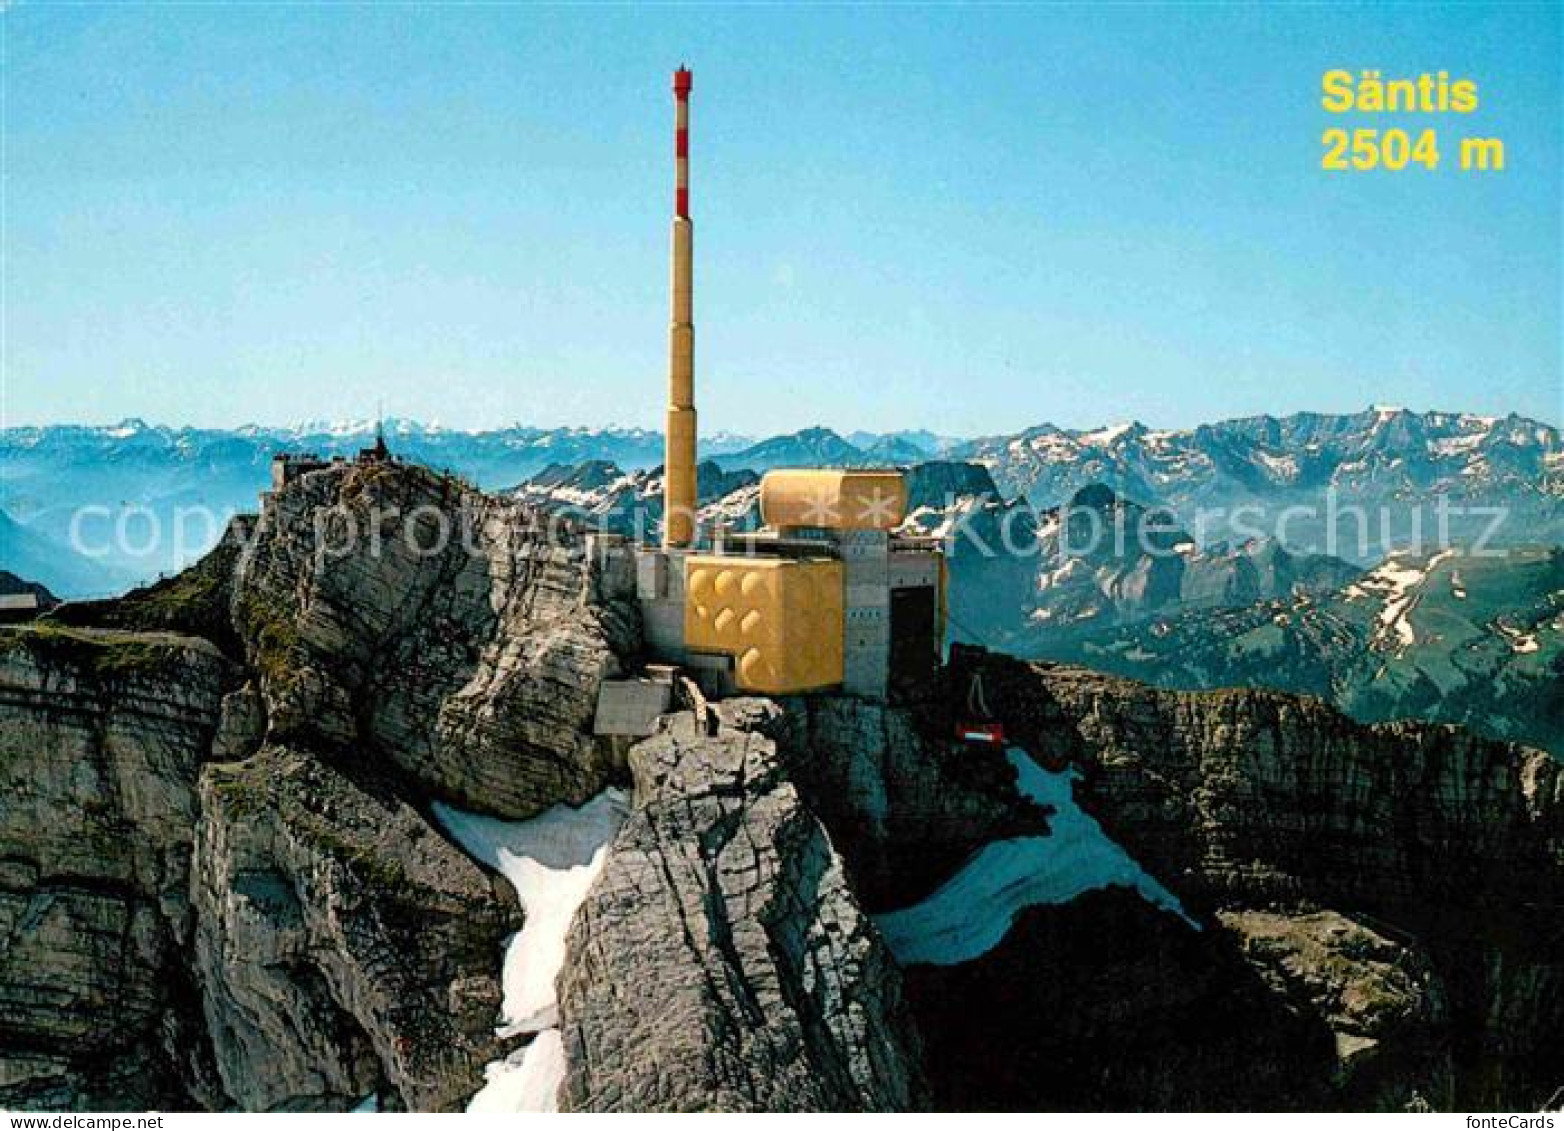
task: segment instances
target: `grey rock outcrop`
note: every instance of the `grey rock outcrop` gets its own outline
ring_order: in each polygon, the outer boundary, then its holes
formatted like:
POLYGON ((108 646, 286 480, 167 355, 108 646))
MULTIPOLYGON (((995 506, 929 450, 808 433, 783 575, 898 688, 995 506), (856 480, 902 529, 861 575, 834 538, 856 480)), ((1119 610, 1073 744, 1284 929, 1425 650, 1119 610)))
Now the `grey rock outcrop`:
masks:
POLYGON ((259 671, 273 740, 353 760, 384 759, 433 797, 503 816, 524 817, 559 801, 578 803, 602 789, 615 768, 612 753, 589 734, 598 684, 621 671, 619 657, 638 646, 639 623, 625 577, 601 567, 581 532, 517 503, 486 496, 447 476, 398 464, 343 464, 307 474, 267 501, 252 545, 241 561, 232 605, 249 662, 259 671))
MULTIPOLYGON (((580 1110, 902 1110, 926 1106, 918 1042, 902 1000, 898 972, 851 890, 840 857, 783 772, 774 742, 763 733, 725 726, 708 736, 685 714, 667 732, 636 745, 630 756, 638 803, 570 931, 567 961, 559 983, 562 1028, 568 1065, 560 1106, 580 1110)), ((762 731, 775 708, 760 702, 762 731)))
POLYGON ((812 813, 822 821, 846 863, 860 898, 871 911, 879 911, 909 903, 950 874, 971 854, 990 841, 1047 831, 1040 812, 1016 792, 1014 773, 1000 751, 955 744, 932 732, 937 725, 908 709, 844 697, 807 697, 784 700, 781 710, 745 721, 741 704, 719 704, 718 713, 737 724, 763 727, 775 740, 786 771, 812 813))
POLYGON ((520 924, 519 909, 499 896, 491 880, 394 794, 350 782, 342 773, 307 755, 268 746, 243 763, 207 765, 199 783, 202 813, 194 858, 195 960, 224 1090, 242 1110, 308 1109, 343 1110, 373 1092, 386 1104, 418 1110, 460 1110, 496 1050, 492 1024, 499 1009, 499 988, 494 973, 504 938, 520 924))
POLYGON ((625 580, 601 572, 578 531, 534 528, 523 508, 491 502, 423 469, 386 465, 330 468, 271 498, 257 523, 237 522, 217 550, 187 572, 114 601, 63 606, 53 619, 0 634, 0 939, 0 1104, 37 1108, 335 1108, 377 1091, 384 1102, 422 1108, 458 1108, 482 1083, 481 1065, 492 1056, 502 938, 521 921, 513 900, 424 822, 416 806, 440 797, 516 815, 593 790, 617 768, 586 732, 598 680, 635 641, 637 625, 618 594, 625 580), (332 556, 314 554, 314 522, 346 489, 351 497, 335 520, 380 519, 382 545, 402 546, 406 526, 455 525, 470 502, 480 533, 444 555, 373 554, 365 542, 332 556), (418 513, 405 520, 376 506, 394 498, 418 513))
POLYGON ((1454 1071, 1447 1033, 1449 1018, 1443 987, 1427 955, 1408 939, 1397 941, 1343 915, 1328 911, 1290 915, 1264 911, 1220 912, 1219 925, 1238 939, 1242 956, 1272 991, 1302 1014, 1323 1020, 1331 1038, 1332 1082, 1355 1106, 1384 1109, 1448 1108, 1453 1101, 1454 1071))
POLYGON ((167 634, 110 633, 44 626, 6 630, 0 641, 0 916, 0 1106, 112 1108, 187 1104, 208 1066, 186 955, 193 919, 187 895, 188 864, 198 810, 192 786, 213 734, 231 666, 205 641, 167 634))

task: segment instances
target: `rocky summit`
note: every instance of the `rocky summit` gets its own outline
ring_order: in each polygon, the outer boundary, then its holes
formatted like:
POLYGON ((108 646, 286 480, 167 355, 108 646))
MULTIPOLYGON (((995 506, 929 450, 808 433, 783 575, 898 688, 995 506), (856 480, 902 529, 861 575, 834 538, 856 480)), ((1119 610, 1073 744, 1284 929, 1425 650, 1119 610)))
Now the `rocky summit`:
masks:
POLYGON ((1320 700, 1258 689, 1184 691, 962 647, 919 699, 887 705, 832 695, 710 701, 682 682, 654 734, 639 741, 593 733, 599 686, 644 664, 634 584, 576 523, 413 465, 335 464, 298 476, 188 571, 115 601, 63 605, 0 634, 0 1107, 29 1109, 482 1110, 1537 1109, 1564 1084, 1564 780, 1552 754, 1436 722, 1355 722, 1320 700), (1004 748, 954 742, 975 688, 1007 734, 1004 748))

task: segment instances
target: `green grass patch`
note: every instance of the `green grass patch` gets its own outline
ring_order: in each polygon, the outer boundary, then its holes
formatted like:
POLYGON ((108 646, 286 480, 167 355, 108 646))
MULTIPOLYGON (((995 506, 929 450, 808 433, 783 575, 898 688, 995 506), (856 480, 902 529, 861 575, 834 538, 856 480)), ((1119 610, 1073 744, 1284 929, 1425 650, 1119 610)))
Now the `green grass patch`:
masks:
POLYGON ((285 686, 295 678, 298 670, 299 639, 296 625, 290 618, 279 612, 258 595, 250 594, 240 601, 236 616, 240 635, 251 643, 251 658, 256 668, 275 689, 285 686))
POLYGON ((104 681, 169 674, 178 666, 182 646, 174 643, 150 640, 135 634, 75 629, 42 620, 31 625, 0 629, 0 647, 25 649, 40 663, 74 669, 104 681))

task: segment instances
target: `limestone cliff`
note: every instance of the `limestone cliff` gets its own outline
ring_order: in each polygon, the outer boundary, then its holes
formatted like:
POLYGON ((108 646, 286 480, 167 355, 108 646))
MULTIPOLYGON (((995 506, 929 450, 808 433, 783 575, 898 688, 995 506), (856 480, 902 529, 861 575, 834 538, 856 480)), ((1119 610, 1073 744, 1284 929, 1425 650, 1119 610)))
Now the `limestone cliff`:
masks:
POLYGON ((503 816, 523 817, 562 800, 579 803, 602 788, 613 767, 585 730, 595 707, 597 687, 638 644, 639 626, 624 578, 605 574, 580 533, 518 504, 485 496, 452 478, 397 464, 339 465, 306 475, 267 503, 235 578, 232 615, 264 695, 271 736, 359 761, 384 761, 433 797, 503 816))
POLYGON ((223 687, 234 676, 230 665, 204 640, 175 636, 52 628, 13 628, 0 637, 0 1036, 0 1106, 168 1106, 187 1094, 180 1075, 198 1092, 207 1084, 194 973, 188 959, 194 924, 187 875, 199 812, 193 785, 216 729, 223 687))
POLYGON ((906 1110, 928 1105, 916 1034, 901 998, 899 974, 850 886, 842 858, 785 773, 774 742, 759 731, 722 724, 709 736, 686 714, 673 720, 668 732, 637 745, 631 756, 638 807, 615 843, 607 868, 575 920, 559 994, 569 1073, 561 1090, 564 1105, 583 1110, 906 1110))
POLYGON ((436 832, 424 814, 437 798, 516 817, 588 795, 621 770, 587 731, 598 683, 634 646, 638 625, 575 531, 538 526, 526 508, 498 502, 424 469, 388 464, 327 467, 267 499, 258 520, 238 522, 208 558, 184 574, 113 601, 63 606, 47 620, 0 635, 0 938, 0 1104, 35 1107, 346 1108, 373 1091, 388 1107, 461 1108, 494 1050, 497 956, 521 918, 510 895, 436 832), (430 554, 429 525, 456 525, 468 515, 473 532, 430 554), (355 522, 363 538, 321 540, 355 522))
POLYGON ((318 759, 269 746, 242 763, 205 766, 198 786, 202 819, 197 831, 191 884, 196 920, 194 956, 223 1090, 241 1109, 347 1108, 369 1094, 396 1099, 415 1110, 461 1110, 483 1063, 495 1054, 493 1023, 500 999, 492 968, 503 939, 521 920, 480 869, 435 832, 406 801, 372 783, 355 783, 318 759))

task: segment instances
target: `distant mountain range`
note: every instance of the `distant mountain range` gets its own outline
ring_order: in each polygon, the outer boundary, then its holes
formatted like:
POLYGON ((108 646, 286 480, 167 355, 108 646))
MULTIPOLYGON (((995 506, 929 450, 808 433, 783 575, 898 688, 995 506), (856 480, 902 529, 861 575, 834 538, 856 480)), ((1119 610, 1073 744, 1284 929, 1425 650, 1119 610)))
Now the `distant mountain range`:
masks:
POLYGON ((771 438, 735 451, 713 457, 725 468, 744 469, 760 473, 776 468, 808 466, 820 467, 895 466, 918 463, 960 449, 962 441, 925 432, 902 432, 879 435, 855 431, 848 439, 827 428, 816 427, 771 438))
POLYGON ((1046 424, 1014 434, 978 439, 957 448, 952 455, 990 466, 1001 489, 1045 502, 1056 501, 1089 482, 1104 482, 1121 494, 1159 504, 1207 504, 1238 495, 1376 486, 1388 492, 1413 493, 1463 489, 1535 491, 1546 489, 1556 498, 1564 488, 1564 451, 1557 428, 1513 414, 1502 417, 1381 407, 1346 415, 1303 413, 1279 418, 1266 416, 1235 419, 1185 430, 1155 431, 1135 422, 1089 431, 1064 430, 1046 424))
MULTIPOLYGON (((348 455, 373 442, 375 422, 222 429, 172 428, 132 419, 104 427, 65 425, 0 430, 0 507, 51 547, 41 573, 28 573, 65 595, 97 595, 183 567, 215 543, 225 515, 254 510, 269 481, 269 462, 278 452, 313 452, 323 456, 348 455), (85 563, 70 560, 71 518, 82 506, 108 507, 112 517, 83 523, 82 532, 94 547, 106 543, 114 521, 126 515, 130 545, 85 563), (220 518, 211 528, 188 512, 201 507, 220 518)), ((662 459, 662 435, 641 429, 540 429, 520 426, 478 433, 451 430, 394 419, 384 425, 393 450, 407 460, 457 472, 487 488, 513 485, 550 463, 605 458, 640 467, 662 459)), ((0 567, 10 568, 14 551, 10 538, 0 542, 0 567)), ((715 439, 717 450, 748 446, 750 438, 715 439)))
POLYGON ((989 467, 1003 492, 1024 495, 1039 505, 1054 505, 1089 483, 1104 483, 1121 495, 1174 510, 1185 523, 1198 523, 1199 541, 1245 537, 1251 529, 1274 530, 1280 518, 1291 510, 1285 541, 1292 547, 1325 551, 1370 565, 1399 544, 1434 541, 1437 499, 1460 511, 1445 518, 1453 540, 1468 544, 1480 538, 1498 516, 1495 544, 1560 540, 1564 535, 1564 448, 1557 428, 1513 414, 1503 417, 1381 408, 1348 415, 1315 414, 1237 419, 1181 431, 1154 431, 1136 423, 1083 432, 1040 426, 1017 434, 975 440, 953 454, 989 467))
POLYGON ((1025 499, 1003 500, 996 491, 982 492, 942 511, 926 503, 912 514, 909 527, 947 538, 953 636, 998 647, 1022 656, 1034 654, 1033 638, 1054 638, 1143 620, 1151 616, 1224 608, 1338 586, 1361 574, 1360 568, 1333 556, 1293 552, 1273 538, 1256 538, 1240 544, 1212 543, 1200 547, 1172 513, 1119 497, 1104 484, 1086 485, 1062 506, 1036 510, 1025 499))
POLYGON ((1463 724, 1478 732, 1544 747, 1564 758, 1564 547, 1511 549, 1504 557, 1475 557, 1457 552, 1393 556, 1357 580, 1328 591, 1312 590, 1240 607, 1155 617, 1074 634, 1031 632, 1021 646, 1034 657, 1071 661, 1174 688, 1262 686, 1317 695, 1364 721, 1418 717, 1463 724))
MULTIPOLYGON (((574 466, 552 464, 511 491, 513 496, 558 513, 568 514, 609 532, 652 539, 660 533, 663 510, 661 467, 627 471, 611 461, 591 460, 574 466)), ((697 466, 697 497, 702 525, 709 528, 718 517, 730 530, 749 530, 758 525, 758 475, 750 470, 725 471, 717 461, 705 460, 697 466)))
MULTIPOLYGON (((950 539, 952 635, 1038 658, 1069 659, 1179 688, 1261 684, 1322 695, 1361 718, 1425 715, 1564 749, 1560 620, 1564 589, 1557 543, 1564 542, 1564 451, 1557 428, 1522 418, 1378 409, 1362 413, 1234 420, 1183 431, 1152 431, 1136 423, 1079 432, 1047 426, 966 442, 929 433, 841 434, 820 427, 766 439, 711 436, 697 477, 705 515, 739 531, 759 525, 758 475, 774 467, 896 465, 910 468, 908 530, 950 539), (1522 547, 1507 559, 1403 553, 1387 558, 1421 521, 1425 547, 1436 541, 1438 500, 1505 513, 1492 546, 1522 547), (1366 529, 1364 542, 1321 554, 1329 505, 1366 529), (1082 548, 1086 525, 1120 532, 1120 539, 1082 548), (1238 508, 1248 508, 1247 529, 1233 521, 1238 508)), ((175 567, 206 550, 221 528, 187 524, 182 545, 171 537, 181 508, 203 506, 223 514, 254 509, 276 451, 350 454, 373 440, 373 423, 223 430, 173 429, 128 420, 112 427, 58 426, 0 431, 0 568, 69 598, 111 592, 175 567), (85 504, 105 508, 83 531, 96 543, 119 521, 138 544, 159 523, 162 541, 91 558, 68 547, 71 516, 85 504)), ((399 457, 459 472, 478 483, 625 533, 656 537, 661 518, 661 436, 647 430, 511 428, 473 434, 390 420, 387 439, 399 457)), ((1471 549, 1492 517, 1458 516, 1447 523, 1453 544, 1471 549)))
MULTIPOLYGON (((821 427, 764 439, 732 435, 710 435, 700 451, 723 472, 761 472, 783 466, 915 465, 930 460, 966 461, 984 467, 1003 496, 1022 496, 1037 509, 1056 507, 1090 484, 1104 484, 1121 497, 1174 511, 1198 545, 1248 541, 1290 508, 1311 507, 1322 513, 1290 519, 1283 540, 1289 549, 1324 552, 1369 566, 1409 534, 1414 515, 1431 531, 1433 502, 1442 495, 1461 507, 1505 507, 1507 515, 1498 532, 1499 543, 1564 541, 1564 451, 1557 428, 1524 418, 1380 409, 1348 415, 1302 414, 1227 421, 1182 431, 1154 431, 1136 423, 1079 431, 1041 425, 1012 434, 965 441, 924 431, 840 434, 821 427), (1366 522, 1340 517, 1349 537, 1327 539, 1326 499, 1343 509, 1368 508, 1366 522)), ((374 422, 221 429, 172 428, 130 419, 111 426, 62 425, 0 429, 0 508, 41 543, 13 531, 0 540, 0 568, 43 568, 35 578, 66 596, 100 592, 180 567, 210 546, 221 528, 180 513, 202 507, 216 515, 254 509, 273 455, 282 450, 346 456, 373 440, 374 422), (85 533, 98 543, 123 518, 133 543, 82 564, 68 550, 72 515, 88 505, 109 508, 85 533)), ((385 424, 392 450, 405 459, 457 472, 489 490, 517 487, 547 469, 607 461, 627 473, 655 470, 662 456, 662 435, 646 429, 512 427, 473 433, 393 419, 385 424)), ((1456 540, 1475 541, 1492 519, 1460 514, 1448 523, 1456 540)))

